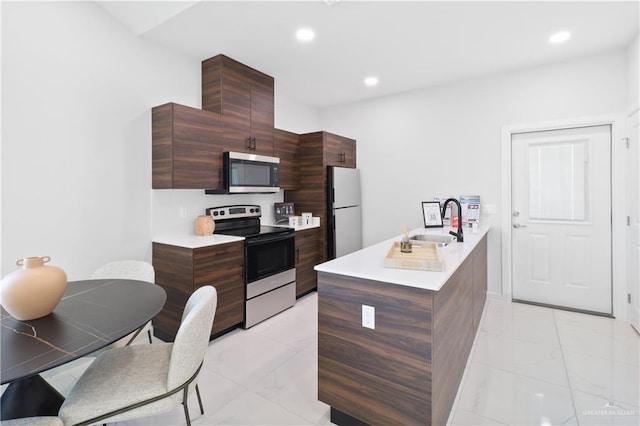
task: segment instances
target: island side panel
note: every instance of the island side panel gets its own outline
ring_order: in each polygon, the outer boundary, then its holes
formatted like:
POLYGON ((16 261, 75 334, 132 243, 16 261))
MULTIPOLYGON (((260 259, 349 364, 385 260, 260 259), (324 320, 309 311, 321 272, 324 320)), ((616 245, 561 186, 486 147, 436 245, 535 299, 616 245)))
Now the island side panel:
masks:
POLYGON ((433 292, 426 290, 320 272, 318 276, 318 399, 355 418, 372 425, 405 424, 430 424, 431 416, 431 329, 433 292), (375 307, 375 329, 362 327, 362 304, 375 307))
POLYGON ((487 235, 485 235, 475 248, 472 254, 473 258, 473 272, 474 302, 473 300, 474 325, 475 333, 478 330, 486 299, 487 289, 487 235))
POLYGON ((434 313, 433 328, 433 386, 432 425, 442 425, 446 424, 461 380, 474 337, 473 316, 473 263, 471 255, 465 260, 444 285, 439 292, 434 293, 433 309, 434 313))

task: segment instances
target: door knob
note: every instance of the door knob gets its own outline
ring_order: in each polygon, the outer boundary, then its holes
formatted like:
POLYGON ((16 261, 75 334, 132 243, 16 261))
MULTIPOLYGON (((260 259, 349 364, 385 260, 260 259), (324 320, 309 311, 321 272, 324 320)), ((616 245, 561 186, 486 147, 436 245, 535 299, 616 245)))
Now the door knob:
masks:
POLYGON ((516 229, 520 228, 523 228, 527 226, 528 225, 515 224, 511 225, 514 226, 512 227, 516 229))
POLYGON ((521 214, 517 211, 514 211, 512 214, 513 217, 517 217, 521 214))

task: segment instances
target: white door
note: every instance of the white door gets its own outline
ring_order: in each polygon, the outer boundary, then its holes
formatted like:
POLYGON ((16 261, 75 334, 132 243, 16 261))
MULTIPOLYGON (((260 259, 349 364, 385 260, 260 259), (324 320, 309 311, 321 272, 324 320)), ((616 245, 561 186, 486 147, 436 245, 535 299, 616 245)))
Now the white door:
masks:
POLYGON ((608 314, 612 314, 611 209, 611 125, 512 134, 512 299, 608 314))
POLYGON ((628 273, 629 287, 629 291, 631 295, 630 319, 633 326, 640 332, 640 142, 639 138, 640 112, 637 111, 631 118, 630 123, 630 130, 628 164, 628 186, 630 189, 629 199, 630 211, 628 238, 628 250, 629 268, 628 273))

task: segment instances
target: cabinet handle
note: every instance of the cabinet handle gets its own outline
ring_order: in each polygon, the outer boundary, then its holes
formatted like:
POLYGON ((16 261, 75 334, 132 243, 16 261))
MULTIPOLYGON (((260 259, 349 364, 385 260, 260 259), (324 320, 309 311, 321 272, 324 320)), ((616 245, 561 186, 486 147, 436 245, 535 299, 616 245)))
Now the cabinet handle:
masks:
POLYGON ((299 262, 299 256, 300 252, 299 254, 300 250, 298 249, 296 249, 296 262, 299 262))
POLYGON ((252 149, 252 138, 250 137, 249 136, 246 140, 245 148, 250 149, 252 149))

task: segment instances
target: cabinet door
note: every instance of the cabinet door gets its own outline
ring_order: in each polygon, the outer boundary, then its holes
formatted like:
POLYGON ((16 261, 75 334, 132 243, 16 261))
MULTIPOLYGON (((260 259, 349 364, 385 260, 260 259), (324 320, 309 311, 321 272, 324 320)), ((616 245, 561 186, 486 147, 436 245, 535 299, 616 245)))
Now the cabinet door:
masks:
POLYGON ((254 152, 259 154, 272 156, 274 149, 274 83, 272 78, 265 76, 256 81, 252 81, 251 86, 251 109, 250 116, 251 128, 250 135, 252 139, 252 147, 254 152))
POLYGON ((241 241, 194 249, 194 290, 205 285, 211 285, 216 288, 218 297, 217 307, 211 334, 215 334, 240 324, 244 321, 244 282, 243 273, 244 251, 244 243, 241 241))
POLYGON ((224 151, 251 152, 250 146, 247 141, 250 135, 251 99, 251 83, 246 74, 243 72, 242 65, 234 61, 223 61, 222 88, 222 99, 221 112, 224 118, 223 134, 224 140, 224 151))
POLYGON ((152 188, 156 189, 165 188, 188 189, 214 189, 222 187, 222 156, 220 131, 222 118, 219 114, 172 103, 152 108, 152 188))
POLYGON ((317 273, 313 267, 320 262, 319 255, 320 227, 296 232, 296 296, 299 297, 317 288, 317 273))
POLYGON ((162 309, 152 321, 153 325, 154 335, 166 341, 173 341, 181 322, 181 318, 186 302, 193 291, 193 250, 187 248, 157 243, 153 242, 152 247, 152 262, 155 272, 155 282, 167 292, 167 300, 162 309))
POLYGON ((325 134, 324 141, 324 154, 325 164, 328 166, 342 167, 343 165, 342 158, 343 160, 342 140, 335 135, 325 134))
POLYGON ((356 140, 350 139, 324 132, 324 148, 325 164, 328 166, 355 168, 356 166, 356 140))
POLYGON ((299 186, 299 140, 297 134, 277 129, 274 129, 274 156, 280 158, 280 188, 286 190, 296 190, 299 186))
POLYGON ((342 167, 352 168, 356 168, 356 141, 349 139, 344 139, 342 142, 343 162, 342 167))

